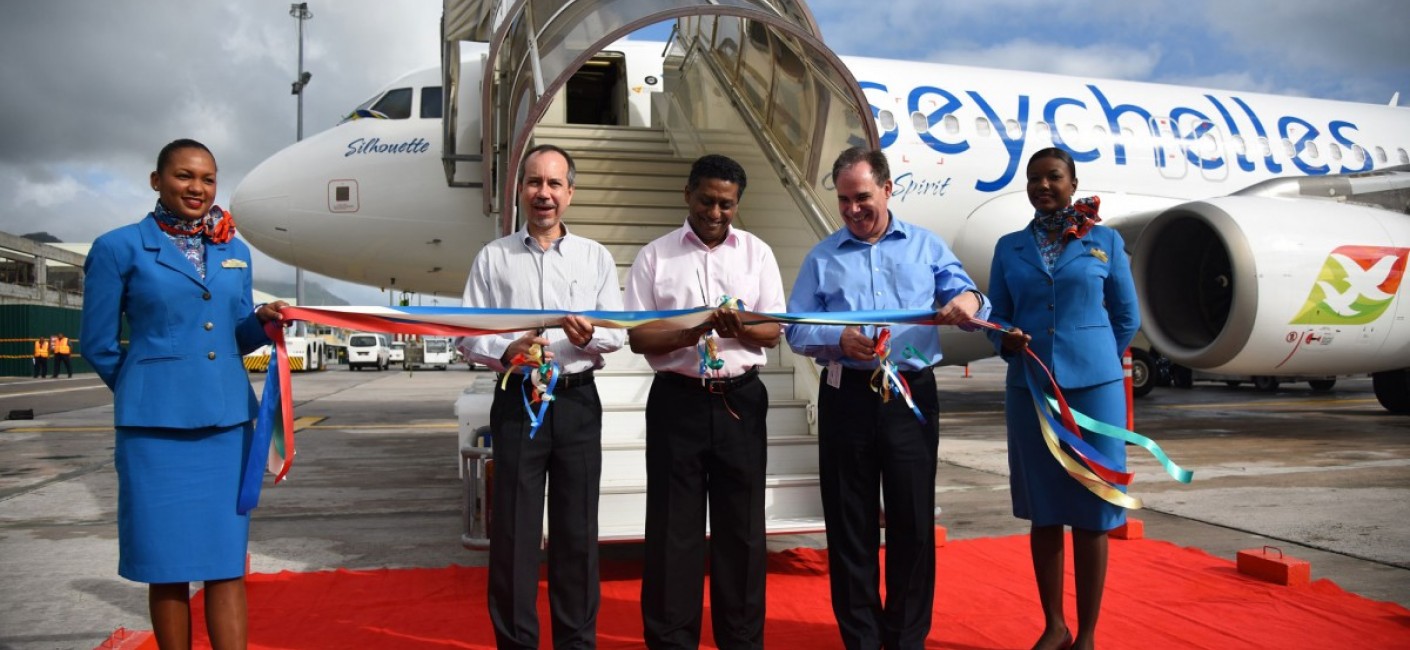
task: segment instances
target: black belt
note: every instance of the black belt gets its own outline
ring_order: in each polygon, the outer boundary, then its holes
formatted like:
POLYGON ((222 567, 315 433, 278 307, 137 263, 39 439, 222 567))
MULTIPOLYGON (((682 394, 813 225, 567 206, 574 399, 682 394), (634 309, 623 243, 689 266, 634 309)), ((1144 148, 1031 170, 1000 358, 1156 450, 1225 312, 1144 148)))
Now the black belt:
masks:
POLYGON ((756 366, 740 374, 732 377, 712 378, 701 379, 667 371, 657 372, 655 377, 675 382, 682 385, 689 385, 713 394, 723 394, 743 387, 758 379, 759 372, 756 366))
MULTIPOLYGON (((588 370, 582 372, 567 374, 560 374, 555 385, 554 390, 568 390, 579 387, 594 384, 594 370, 588 370)), ((496 373, 496 384, 502 383, 504 377, 504 373, 496 373)), ((517 372, 513 374, 521 380, 525 374, 517 372)))
MULTIPOLYGON (((870 382, 876 369, 857 369, 842 367, 842 376, 844 380, 851 381, 870 382)), ((907 383, 911 383, 931 372, 931 368, 927 368, 919 370, 900 370, 899 374, 906 379, 907 383)))

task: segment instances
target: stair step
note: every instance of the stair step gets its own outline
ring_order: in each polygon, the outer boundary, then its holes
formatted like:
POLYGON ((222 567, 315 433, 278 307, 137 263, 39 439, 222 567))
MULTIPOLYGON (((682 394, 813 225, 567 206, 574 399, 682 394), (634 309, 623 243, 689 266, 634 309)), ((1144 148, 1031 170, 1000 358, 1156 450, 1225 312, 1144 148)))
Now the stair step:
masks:
POLYGON ((615 155, 617 156, 579 155, 574 152, 574 160, 579 174, 597 173, 623 176, 632 175, 651 175, 664 176, 683 180, 687 177, 692 161, 672 156, 654 156, 648 157, 615 155))
MULTIPOLYGON (((648 242, 664 235, 680 227, 685 219, 683 215, 675 224, 653 224, 643 223, 629 224, 619 223, 609 224, 576 222, 570 225, 573 234, 597 241, 612 240, 620 241, 630 237, 638 237, 648 242)), ((632 260, 617 260, 614 253, 614 260, 620 262, 626 261, 629 265, 632 260)), ((635 252, 631 259, 635 260, 635 252)))
POLYGON ((621 210, 639 206, 650 209, 667 208, 683 211, 685 207, 683 193, 684 179, 682 177, 680 186, 660 189, 625 186, 621 187, 588 187, 580 185, 576 187, 572 200, 573 206, 611 204, 621 210))
POLYGON ((560 140, 585 139, 617 140, 622 139, 653 140, 667 144, 668 138, 663 128, 613 126, 603 125, 539 124, 534 131, 534 139, 538 142, 548 141, 555 143, 560 140))
MULTIPOLYGON (((674 192, 684 206, 683 190, 687 180, 689 170, 688 166, 681 169, 679 173, 661 173, 655 174, 633 173, 619 173, 614 170, 592 171, 584 171, 580 166, 575 181, 575 202, 577 198, 577 193, 590 189, 622 188, 674 192)), ((655 167, 660 163, 653 163, 655 167)))

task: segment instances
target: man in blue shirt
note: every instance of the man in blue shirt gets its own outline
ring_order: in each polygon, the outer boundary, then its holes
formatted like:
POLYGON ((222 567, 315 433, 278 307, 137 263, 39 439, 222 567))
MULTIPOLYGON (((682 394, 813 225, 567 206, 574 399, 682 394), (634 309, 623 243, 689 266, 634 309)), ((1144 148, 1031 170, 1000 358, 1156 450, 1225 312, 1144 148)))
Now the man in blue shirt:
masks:
MULTIPOLYGON (((938 434, 938 400, 932 367, 942 359, 936 328, 928 326, 892 326, 890 360, 897 364, 925 421, 921 422, 902 398, 886 400, 872 388, 872 377, 880 361, 875 350, 878 327, 790 325, 786 335, 790 348, 825 365, 818 395, 820 478, 829 552, 832 605, 846 649, 855 650, 922 648, 931 624, 935 567, 934 496, 938 434), (886 505, 886 603, 878 594, 880 497, 886 505)), ((948 246, 934 233, 894 218, 887 206, 893 188, 887 161, 882 151, 854 148, 841 153, 832 170, 844 227, 813 247, 803 263, 788 302, 789 313, 935 309, 938 322, 957 325, 988 314, 989 306, 948 246)))

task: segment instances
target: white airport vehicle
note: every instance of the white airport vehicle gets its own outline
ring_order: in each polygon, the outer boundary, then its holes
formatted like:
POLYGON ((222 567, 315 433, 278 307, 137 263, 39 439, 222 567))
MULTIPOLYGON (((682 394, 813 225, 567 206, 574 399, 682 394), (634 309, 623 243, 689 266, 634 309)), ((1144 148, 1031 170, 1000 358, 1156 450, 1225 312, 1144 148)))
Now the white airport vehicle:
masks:
POLYGON ((387 334, 366 332, 351 334, 347 340, 347 353, 348 363, 351 370, 360 370, 364 368, 370 368, 380 371, 390 367, 391 344, 387 334))
MULTIPOLYGON (((285 345, 291 372, 315 371, 325 369, 325 352, 326 344, 323 338, 312 333, 310 324, 302 321, 292 321, 284 326, 283 331, 285 345)), ((244 356, 244 364, 247 370, 258 372, 267 372, 271 360, 272 346, 266 345, 244 356)))
POLYGON ((410 370, 427 367, 443 370, 447 370, 454 361, 454 353, 452 346, 451 339, 447 337, 425 336, 413 340, 407 345, 405 358, 402 363, 405 370, 410 370))
MULTIPOLYGON (((838 55, 825 45, 806 4, 798 0, 650 3, 558 0, 533 4, 446 0, 442 66, 406 74, 375 93, 343 123, 280 151, 244 177, 230 202, 247 240, 275 259, 329 276, 385 288, 460 296, 475 250, 520 226, 514 206, 517 162, 533 144, 556 143, 575 155, 578 174, 568 221, 574 232, 604 243, 625 275, 639 247, 684 222, 683 188, 691 160, 705 153, 724 153, 743 163, 751 181, 738 224, 771 244, 788 285, 811 245, 841 226, 829 175, 831 160, 848 145, 880 146, 891 160, 894 213, 943 236, 981 287, 987 285, 994 242, 1032 218, 1022 171, 1026 157, 1043 147, 1062 147, 1078 161, 1079 195, 1101 196, 1103 222, 1121 231, 1130 250, 1147 338, 1175 363, 1207 371, 1253 375, 1374 375, 1377 396, 1388 410, 1410 413, 1410 327, 1403 322, 1402 278, 1410 248, 1410 224, 1403 197, 1410 186, 1410 116, 1404 107, 838 55), (677 22, 669 44, 617 39, 666 18, 677 22)), ((768 527, 779 532, 814 515, 817 468, 781 450, 813 443, 817 365, 783 351, 772 365, 768 527)), ((604 405, 604 447, 636 464, 641 454, 642 365, 616 354, 598 379, 604 405)), ((639 535, 641 481, 634 465, 602 483, 603 539, 639 535), (623 521, 605 520, 619 497, 623 521)), ((993 355, 983 335, 941 328, 945 364, 961 364, 993 355)), ((464 396, 458 404, 463 448, 475 448, 473 430, 487 422, 488 404, 464 396)))

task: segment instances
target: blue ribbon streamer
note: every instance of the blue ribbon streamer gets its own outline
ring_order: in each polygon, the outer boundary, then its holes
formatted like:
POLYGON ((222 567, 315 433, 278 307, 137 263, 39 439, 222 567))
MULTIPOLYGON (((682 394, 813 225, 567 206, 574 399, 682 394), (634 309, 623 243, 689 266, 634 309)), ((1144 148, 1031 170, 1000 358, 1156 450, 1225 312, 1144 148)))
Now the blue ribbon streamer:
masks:
POLYGON ((278 413, 281 397, 277 372, 269 372, 265 379, 259 414, 256 420, 250 446, 245 461, 237 498, 237 514, 244 515, 257 506, 260 495, 275 421, 280 417, 278 413))

